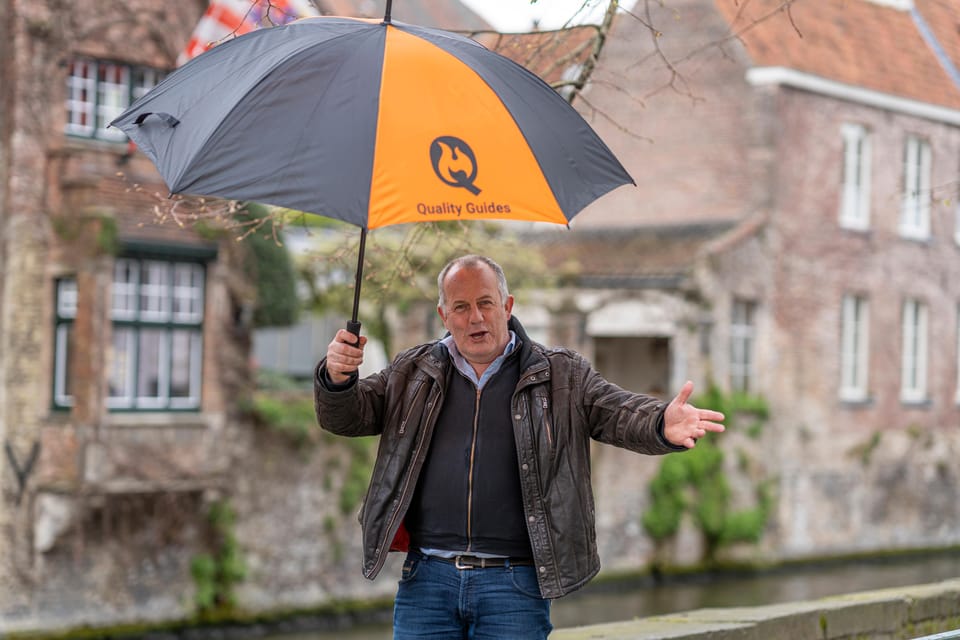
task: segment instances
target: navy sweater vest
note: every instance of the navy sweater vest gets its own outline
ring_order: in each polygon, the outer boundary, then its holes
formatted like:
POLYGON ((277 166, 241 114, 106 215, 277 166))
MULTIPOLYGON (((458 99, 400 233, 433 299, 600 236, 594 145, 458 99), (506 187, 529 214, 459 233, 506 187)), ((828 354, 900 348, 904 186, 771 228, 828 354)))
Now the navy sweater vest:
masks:
POLYGON ((510 409, 510 401, 520 376, 518 350, 515 350, 479 393, 475 385, 455 368, 449 377, 445 400, 436 424, 426 459, 405 522, 414 547, 470 552, 481 552, 520 558, 532 558, 532 553, 523 508, 517 455, 510 409))

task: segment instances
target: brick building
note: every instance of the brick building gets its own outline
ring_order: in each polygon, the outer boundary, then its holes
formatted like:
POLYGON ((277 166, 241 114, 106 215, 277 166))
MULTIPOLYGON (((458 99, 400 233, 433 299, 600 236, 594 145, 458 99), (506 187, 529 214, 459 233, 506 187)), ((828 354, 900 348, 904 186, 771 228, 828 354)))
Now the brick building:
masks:
MULTIPOLYGON (((665 7, 640 2, 631 16, 620 14, 583 100, 577 103, 638 183, 607 195, 575 219, 572 230, 543 238, 555 268, 573 274, 565 291, 551 294, 543 317, 567 327, 555 337, 593 357, 601 372, 631 388, 674 392, 685 379, 764 396, 772 415, 759 440, 734 430, 723 437, 730 451, 751 451, 752 475, 774 480, 776 505, 763 545, 776 558, 903 548, 944 547, 960 543, 960 478, 955 460, 960 452, 960 342, 960 209, 957 204, 960 157, 960 6, 935 0, 827 0, 812 2, 682 0, 665 7)), ((643 560, 649 547, 636 523, 646 504, 631 488, 601 482, 597 513, 608 513, 605 542, 626 565, 643 560)), ((603 449, 598 476, 631 466, 630 457, 603 449)), ((639 471, 631 485, 643 484, 650 472, 639 471)), ((683 551, 678 556, 696 556, 696 540, 683 551)))
MULTIPOLYGON (((204 501, 224 486, 235 452, 221 443, 237 425, 234 399, 246 386, 246 311, 256 300, 251 284, 237 267, 246 249, 224 236, 210 240, 178 224, 156 225, 153 206, 164 207, 165 188, 148 160, 128 147, 125 136, 106 126, 128 103, 168 74, 205 6, 205 2, 161 3, 137 0, 120 2, 19 2, 7 3, 0 33, 0 84, 3 88, 0 135, 0 436, 5 450, 0 485, 0 619, 51 623, 100 610, 107 619, 137 599, 122 586, 140 583, 148 591, 162 584, 189 586, 188 555, 197 548, 204 501)), ((182 604, 169 596, 155 608, 159 616, 178 611, 182 604)))

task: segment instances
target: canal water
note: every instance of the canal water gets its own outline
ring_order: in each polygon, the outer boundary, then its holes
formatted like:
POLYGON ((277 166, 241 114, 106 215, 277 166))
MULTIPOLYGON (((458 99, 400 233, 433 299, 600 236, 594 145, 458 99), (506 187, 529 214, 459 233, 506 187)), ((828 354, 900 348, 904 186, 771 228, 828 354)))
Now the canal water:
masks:
MULTIPOLYGON (((960 550, 952 552, 874 560, 849 561, 797 566, 761 572, 730 572, 666 578, 656 582, 651 578, 624 580, 595 581, 580 591, 554 602, 552 609, 552 620, 556 628, 625 620, 709 607, 752 606, 813 599, 853 592, 937 582, 960 577, 960 550)), ((392 634, 389 625, 380 623, 333 631, 275 635, 268 640, 391 640, 392 634)))

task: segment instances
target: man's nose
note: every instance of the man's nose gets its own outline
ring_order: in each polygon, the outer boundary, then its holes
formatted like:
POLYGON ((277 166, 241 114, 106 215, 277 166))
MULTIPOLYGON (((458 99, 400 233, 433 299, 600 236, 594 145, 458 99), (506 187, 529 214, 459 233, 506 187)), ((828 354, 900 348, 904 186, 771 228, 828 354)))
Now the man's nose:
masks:
POLYGON ((479 307, 472 307, 470 314, 470 321, 474 323, 481 322, 484 320, 483 314, 481 312, 479 307))

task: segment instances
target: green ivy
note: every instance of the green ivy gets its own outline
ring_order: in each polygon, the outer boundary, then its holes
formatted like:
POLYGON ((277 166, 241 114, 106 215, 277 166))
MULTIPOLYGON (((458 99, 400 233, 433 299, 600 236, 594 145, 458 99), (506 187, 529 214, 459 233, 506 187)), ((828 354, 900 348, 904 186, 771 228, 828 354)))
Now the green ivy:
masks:
POLYGON ((848 455, 854 456, 858 458, 863 466, 869 466, 872 458, 873 454, 880 445, 882 438, 882 432, 874 432, 866 442, 852 448, 848 451, 848 455))
POLYGON ((247 577, 247 569, 243 554, 234 532, 236 517, 234 511, 228 501, 215 501, 210 507, 207 518, 211 552, 198 554, 191 560, 191 572, 195 585, 194 603, 198 614, 201 618, 219 615, 233 611, 236 607, 235 587, 247 577))
POLYGON ((116 220, 111 216, 102 215, 98 217, 100 223, 97 233, 96 242, 98 247, 104 254, 111 255, 117 255, 120 247, 119 232, 116 220))
POLYGON ((255 327, 290 326, 297 321, 300 305, 296 290, 296 273, 287 247, 277 242, 274 220, 265 206, 248 202, 234 217, 250 231, 244 235, 243 240, 249 246, 253 259, 247 263, 248 275, 256 280, 258 295, 253 317, 255 327))
MULTIPOLYGON (((320 430, 317 422, 311 389, 281 373, 258 374, 258 387, 245 407, 259 424, 266 427, 288 439, 298 450, 309 451, 303 446, 315 443, 317 438, 323 438, 325 445, 344 451, 345 455, 332 458, 327 466, 328 471, 335 470, 344 475, 338 502, 340 510, 345 516, 355 510, 364 497, 373 470, 376 437, 363 437, 343 438, 320 430)), ((324 488, 328 488, 333 484, 328 476, 323 479, 324 488)))
POLYGON ((253 395, 249 408, 257 422, 290 439, 293 444, 299 448, 311 442, 313 435, 318 428, 314 406, 312 398, 301 393, 256 391, 253 395))
MULTIPOLYGON (((756 487, 756 507, 737 511, 732 508, 730 485, 724 471, 724 453, 715 443, 713 437, 699 441, 694 449, 664 457, 657 474, 650 483, 651 505, 641 518, 644 529, 656 542, 672 538, 678 531, 685 513, 690 513, 704 540, 704 562, 713 563, 720 547, 738 542, 758 542, 768 521, 772 501, 768 485, 762 484, 756 487)), ((733 428, 739 418, 748 415, 753 419, 746 432, 759 434, 769 414, 766 403, 760 398, 739 394, 724 395, 716 386, 711 385, 703 396, 694 400, 694 404, 719 410, 725 414, 728 429, 733 428)), ((740 465, 745 467, 745 463, 741 458, 740 465)))

